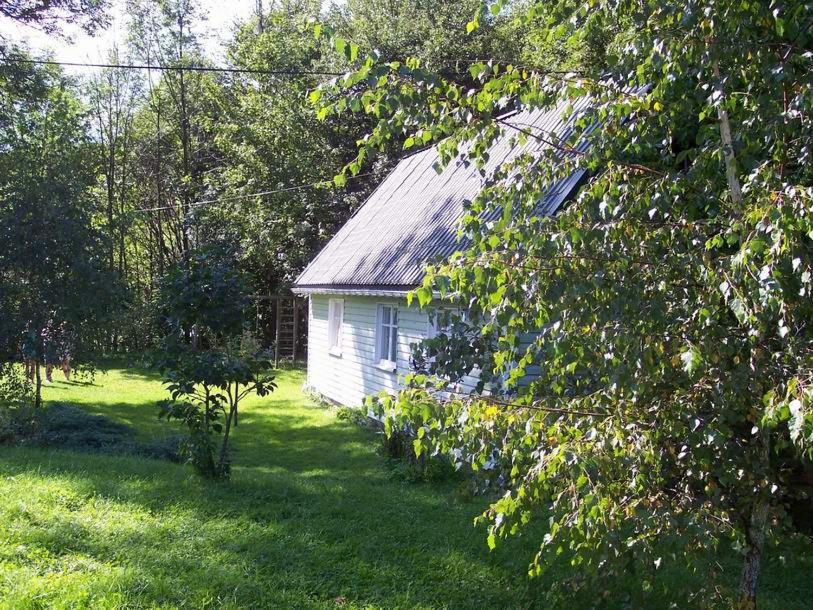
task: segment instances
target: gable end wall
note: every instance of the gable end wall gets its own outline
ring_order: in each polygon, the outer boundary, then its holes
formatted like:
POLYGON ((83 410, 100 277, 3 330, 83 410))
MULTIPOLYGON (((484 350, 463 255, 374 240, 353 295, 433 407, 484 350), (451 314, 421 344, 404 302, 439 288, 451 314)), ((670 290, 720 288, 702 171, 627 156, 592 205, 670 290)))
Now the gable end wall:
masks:
POLYGON ((361 407, 367 395, 376 394, 383 390, 394 394, 398 388, 398 378, 410 371, 411 344, 417 343, 428 335, 429 327, 428 314, 420 311, 416 305, 409 307, 404 298, 312 294, 309 299, 307 382, 310 389, 337 403, 351 407, 361 407), (379 303, 397 305, 399 314, 397 358, 397 372, 383 371, 376 366, 375 351, 375 336, 379 303), (344 298, 344 314, 342 328, 342 356, 333 356, 328 349, 328 311, 330 298, 344 298))

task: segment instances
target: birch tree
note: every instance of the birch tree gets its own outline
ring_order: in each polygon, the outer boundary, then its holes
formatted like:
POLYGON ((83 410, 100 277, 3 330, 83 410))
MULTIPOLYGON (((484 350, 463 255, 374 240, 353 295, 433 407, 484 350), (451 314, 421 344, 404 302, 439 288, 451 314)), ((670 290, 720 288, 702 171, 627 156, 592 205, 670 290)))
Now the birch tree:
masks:
MULTIPOLYGON (((622 575, 634 564, 644 584, 667 562, 691 566, 726 544, 741 552, 743 561, 735 603, 741 608, 755 608, 766 536, 796 530, 786 508, 799 500, 793 479, 809 468, 813 441, 813 283, 813 194, 811 98, 813 6, 803 1, 594 1, 531 3, 523 21, 541 39, 575 47, 612 31, 602 68, 586 65, 568 72, 487 62, 470 66, 478 87, 461 87, 424 68, 418 60, 383 63, 336 39, 336 48, 359 57, 356 71, 322 88, 313 98, 325 119, 356 111, 376 117, 377 127, 360 143, 359 156, 344 172, 359 172, 365 160, 396 139, 406 148, 436 142, 446 163, 460 154, 483 168, 487 145, 500 131, 509 130, 518 144, 532 138, 547 145, 540 161, 524 158, 485 177, 484 190, 470 203, 459 227, 468 244, 449 259, 432 264, 414 297, 424 306, 438 293, 465 307, 483 339, 495 346, 485 373, 505 380, 503 397, 460 396, 449 392, 448 380, 413 374, 407 389, 381 406, 389 427, 414 431, 416 453, 441 452, 478 473, 490 468, 503 493, 482 516, 489 525, 488 545, 525 530, 530 519, 543 519, 546 528, 530 572, 540 574, 551 559, 562 553, 584 574, 622 575), (589 177, 574 201, 554 218, 541 217, 537 205, 552 184, 583 168, 589 177), (509 110, 557 108, 573 128, 566 137, 510 123, 509 110), (528 387, 516 384, 532 366, 540 372, 528 387), (572 102, 587 98, 587 109, 574 113, 572 102), (536 337, 526 348, 520 339, 530 333, 536 337)), ((719 572, 709 575, 702 590, 689 591, 691 604, 707 603, 715 585, 733 578, 719 572)), ((467 25, 473 31, 503 9, 490 2, 467 25)))

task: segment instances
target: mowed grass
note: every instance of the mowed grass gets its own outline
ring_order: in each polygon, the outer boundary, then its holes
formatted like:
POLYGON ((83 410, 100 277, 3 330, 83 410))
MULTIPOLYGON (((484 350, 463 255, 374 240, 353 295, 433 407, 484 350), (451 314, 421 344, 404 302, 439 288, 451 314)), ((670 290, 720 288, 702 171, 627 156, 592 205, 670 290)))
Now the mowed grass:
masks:
MULTIPOLYGON (((301 395, 302 372, 288 371, 279 374, 279 389, 267 398, 246 401, 234 438, 235 454, 232 481, 214 484, 200 480, 189 467, 150 459, 0 447, 0 608, 139 607, 217 608, 456 607, 528 607, 536 595, 524 575, 528 557, 514 558, 508 551, 488 552, 483 534, 473 529, 472 520, 485 504, 457 499, 453 486, 416 485, 394 478, 375 451, 373 433, 342 421, 301 395)), ((157 419, 155 401, 167 396, 156 376, 143 370, 114 370, 96 377, 94 385, 58 381, 44 390, 45 401, 67 401, 137 427, 143 438, 177 433, 180 428, 157 419)))
MULTIPOLYGON (((267 398, 247 400, 234 436, 235 450, 232 480, 221 483, 203 482, 186 466, 144 458, 0 447, 0 608, 520 608, 609 606, 665 607, 667 601, 641 595, 640 579, 634 575, 579 595, 569 592, 566 577, 578 571, 568 567, 531 581, 524 575, 535 546, 530 536, 487 550, 484 531, 471 525, 489 499, 468 499, 457 492, 459 482, 414 484, 397 477, 375 450, 374 433, 342 421, 301 395, 302 372, 280 372, 279 389, 267 398)), ((135 426, 144 439, 178 433, 179 427, 158 420, 155 402, 166 395, 156 375, 133 368, 111 370, 90 384, 57 382, 45 389, 45 400, 70 402, 135 426)), ((813 598, 808 551, 773 551, 766 568, 764 608, 805 608, 813 598)), ((660 573, 676 587, 697 585, 705 576, 666 569, 660 573)), ((736 582, 736 557, 723 562, 736 582)))

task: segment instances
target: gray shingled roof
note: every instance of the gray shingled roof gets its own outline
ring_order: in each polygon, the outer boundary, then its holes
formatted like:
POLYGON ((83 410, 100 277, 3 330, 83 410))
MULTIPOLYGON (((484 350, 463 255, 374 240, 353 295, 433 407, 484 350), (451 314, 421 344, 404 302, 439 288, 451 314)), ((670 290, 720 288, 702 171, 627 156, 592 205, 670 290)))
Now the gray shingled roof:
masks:
MULTIPOLYGON (((448 256, 462 247, 457 238, 457 225, 464 211, 464 201, 474 199, 487 181, 472 163, 465 162, 462 157, 450 163, 438 174, 433 167, 440 157, 434 147, 403 159, 300 275, 295 284, 298 289, 339 288, 394 289, 415 287, 422 282, 425 264, 433 259, 448 256)), ((562 107, 543 111, 524 111, 509 117, 508 121, 536 133, 547 132, 564 139, 572 127, 561 120, 562 107)), ((515 130, 507 129, 491 145, 485 172, 488 177, 503 164, 523 153, 542 149, 545 145, 529 137, 525 146, 511 146, 511 140, 517 138, 515 130)), ((578 186, 585 173, 581 170, 553 187, 540 205, 541 214, 554 214, 578 186)), ((580 100, 573 105, 577 111, 586 105, 586 100, 580 100)))

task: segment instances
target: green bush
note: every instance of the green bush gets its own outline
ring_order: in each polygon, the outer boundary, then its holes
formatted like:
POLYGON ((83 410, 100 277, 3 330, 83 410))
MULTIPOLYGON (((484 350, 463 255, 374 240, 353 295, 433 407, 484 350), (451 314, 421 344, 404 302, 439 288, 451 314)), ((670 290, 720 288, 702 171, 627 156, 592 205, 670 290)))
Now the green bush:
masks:
POLYGON ((370 420, 365 411, 358 409, 343 406, 336 408, 336 416, 338 420, 350 422, 357 425, 366 427, 370 425, 370 420))
POLYGON ((162 336, 154 356, 154 364, 161 374, 170 398, 159 403, 160 418, 182 422, 190 431, 183 443, 183 454, 201 476, 211 479, 224 479, 229 477, 232 455, 229 446, 231 428, 237 426, 239 405, 250 393, 263 398, 277 388, 271 372, 272 360, 251 331, 250 287, 247 276, 234 264, 233 253, 217 247, 206 247, 192 253, 187 261, 174 267, 162 278, 158 298, 162 336))
POLYGON ((130 442, 133 432, 128 426, 98 415, 91 415, 76 406, 65 404, 57 404, 37 412, 31 420, 32 426, 30 439, 34 444, 51 447, 57 446, 77 450, 104 451, 118 447, 123 443, 130 442))
POLYGON ((168 436, 156 438, 146 442, 136 443, 133 453, 152 459, 159 459, 179 463, 183 461, 181 447, 184 439, 184 435, 170 435, 168 436))
POLYGON ((11 363, 0 364, 0 409, 11 409, 23 407, 33 403, 33 387, 31 383, 25 376, 22 368, 11 363))
POLYGON ((445 456, 430 456, 423 453, 419 458, 415 453, 413 446, 414 435, 405 430, 395 430, 388 436, 383 433, 379 435, 380 441, 379 452, 389 459, 389 466, 394 476, 413 482, 438 482, 462 476, 455 469, 451 462, 445 456))

